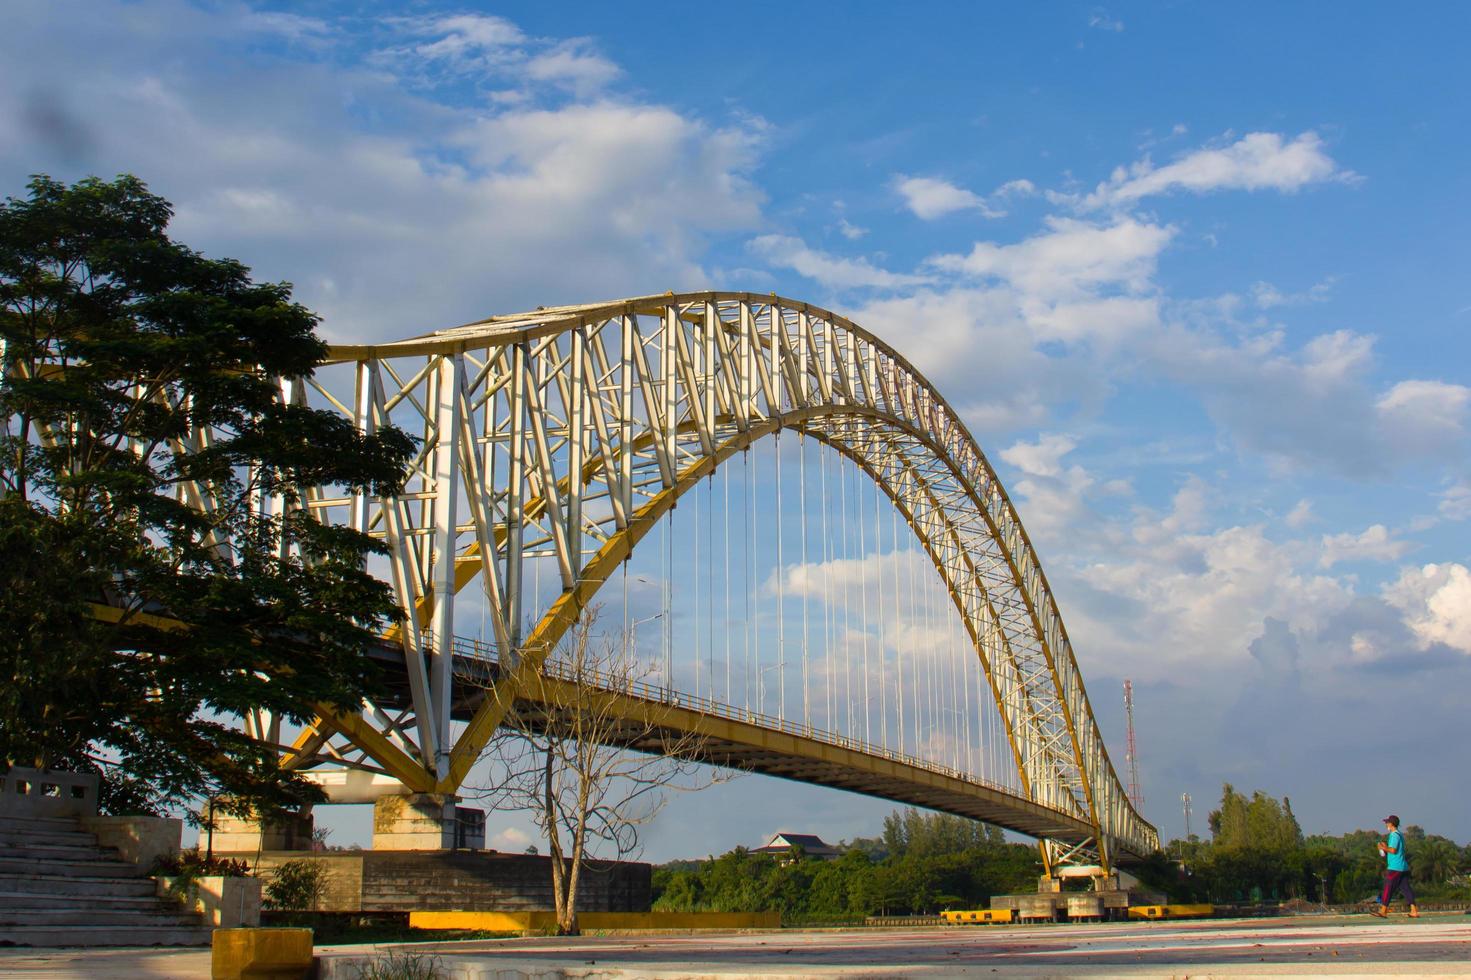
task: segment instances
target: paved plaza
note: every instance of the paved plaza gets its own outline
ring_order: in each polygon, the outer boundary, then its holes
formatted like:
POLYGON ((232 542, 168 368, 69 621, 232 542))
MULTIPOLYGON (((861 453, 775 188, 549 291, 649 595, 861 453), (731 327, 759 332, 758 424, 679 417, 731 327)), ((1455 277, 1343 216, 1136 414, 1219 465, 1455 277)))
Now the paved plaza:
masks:
MULTIPOLYGON (((1353 975, 1364 976, 1471 976, 1471 916, 1430 914, 1416 922, 1402 918, 1385 922, 1358 916, 1027 927, 977 927, 876 930, 791 930, 778 932, 529 939, 426 944, 396 947, 438 958, 446 978, 650 978, 778 976, 791 977, 1010 976, 1066 975, 1100 977, 1353 975)), ((0 976, 22 978, 203 978, 209 975, 208 950, 45 950, 0 948, 0 976)), ((323 978, 355 977, 371 947, 323 948, 323 978)))

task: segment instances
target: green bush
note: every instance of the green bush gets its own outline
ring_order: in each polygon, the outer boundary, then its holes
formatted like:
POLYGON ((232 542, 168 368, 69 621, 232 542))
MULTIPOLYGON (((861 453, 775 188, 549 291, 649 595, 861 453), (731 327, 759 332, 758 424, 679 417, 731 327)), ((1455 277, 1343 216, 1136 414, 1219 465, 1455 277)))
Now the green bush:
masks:
POLYGON ((322 862, 309 859, 294 859, 285 862, 274 870, 265 886, 262 904, 265 909, 276 910, 311 911, 317 908, 325 891, 326 883, 326 869, 322 862))

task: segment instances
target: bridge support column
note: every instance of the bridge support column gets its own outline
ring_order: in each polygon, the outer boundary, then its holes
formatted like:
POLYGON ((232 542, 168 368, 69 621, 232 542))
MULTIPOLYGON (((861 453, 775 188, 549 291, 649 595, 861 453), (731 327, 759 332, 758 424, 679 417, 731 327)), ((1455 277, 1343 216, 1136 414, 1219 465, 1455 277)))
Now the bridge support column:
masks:
POLYGON ((314 818, 309 811, 271 820, 263 821, 255 817, 240 817, 219 813, 215 814, 212 840, 208 830, 201 831, 200 849, 209 846, 216 854, 255 853, 261 851, 307 851, 312 849, 313 841, 314 818))
POLYGON ((484 810, 457 806, 458 797, 448 794, 413 794, 381 797, 374 803, 373 850, 416 850, 480 849, 484 847, 484 810))

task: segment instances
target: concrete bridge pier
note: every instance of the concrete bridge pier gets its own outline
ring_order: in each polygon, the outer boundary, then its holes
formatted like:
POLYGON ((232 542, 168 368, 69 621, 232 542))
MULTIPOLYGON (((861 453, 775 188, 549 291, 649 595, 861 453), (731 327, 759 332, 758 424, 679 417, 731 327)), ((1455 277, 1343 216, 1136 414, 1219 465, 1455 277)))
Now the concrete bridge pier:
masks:
POLYGON ((303 812, 267 821, 254 817, 242 817, 215 812, 213 833, 202 831, 200 843, 201 848, 207 847, 217 854, 252 854, 264 851, 310 851, 313 843, 314 818, 309 809, 303 812))
POLYGON ((485 845, 485 811, 475 808, 457 806, 459 797, 447 794, 384 795, 375 801, 372 846, 374 850, 393 851, 453 850, 458 849, 481 850, 485 845))

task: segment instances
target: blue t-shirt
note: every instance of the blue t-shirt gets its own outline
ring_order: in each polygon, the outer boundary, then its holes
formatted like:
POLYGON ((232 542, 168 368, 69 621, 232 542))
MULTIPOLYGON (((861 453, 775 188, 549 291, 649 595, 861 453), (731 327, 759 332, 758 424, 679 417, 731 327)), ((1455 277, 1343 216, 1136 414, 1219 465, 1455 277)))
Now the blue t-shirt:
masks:
POLYGON ((1391 831, 1386 842, 1387 846, 1395 849, 1395 853, 1386 853, 1387 869, 1391 871, 1408 872, 1409 866, 1405 850, 1403 835, 1397 830, 1391 831))

